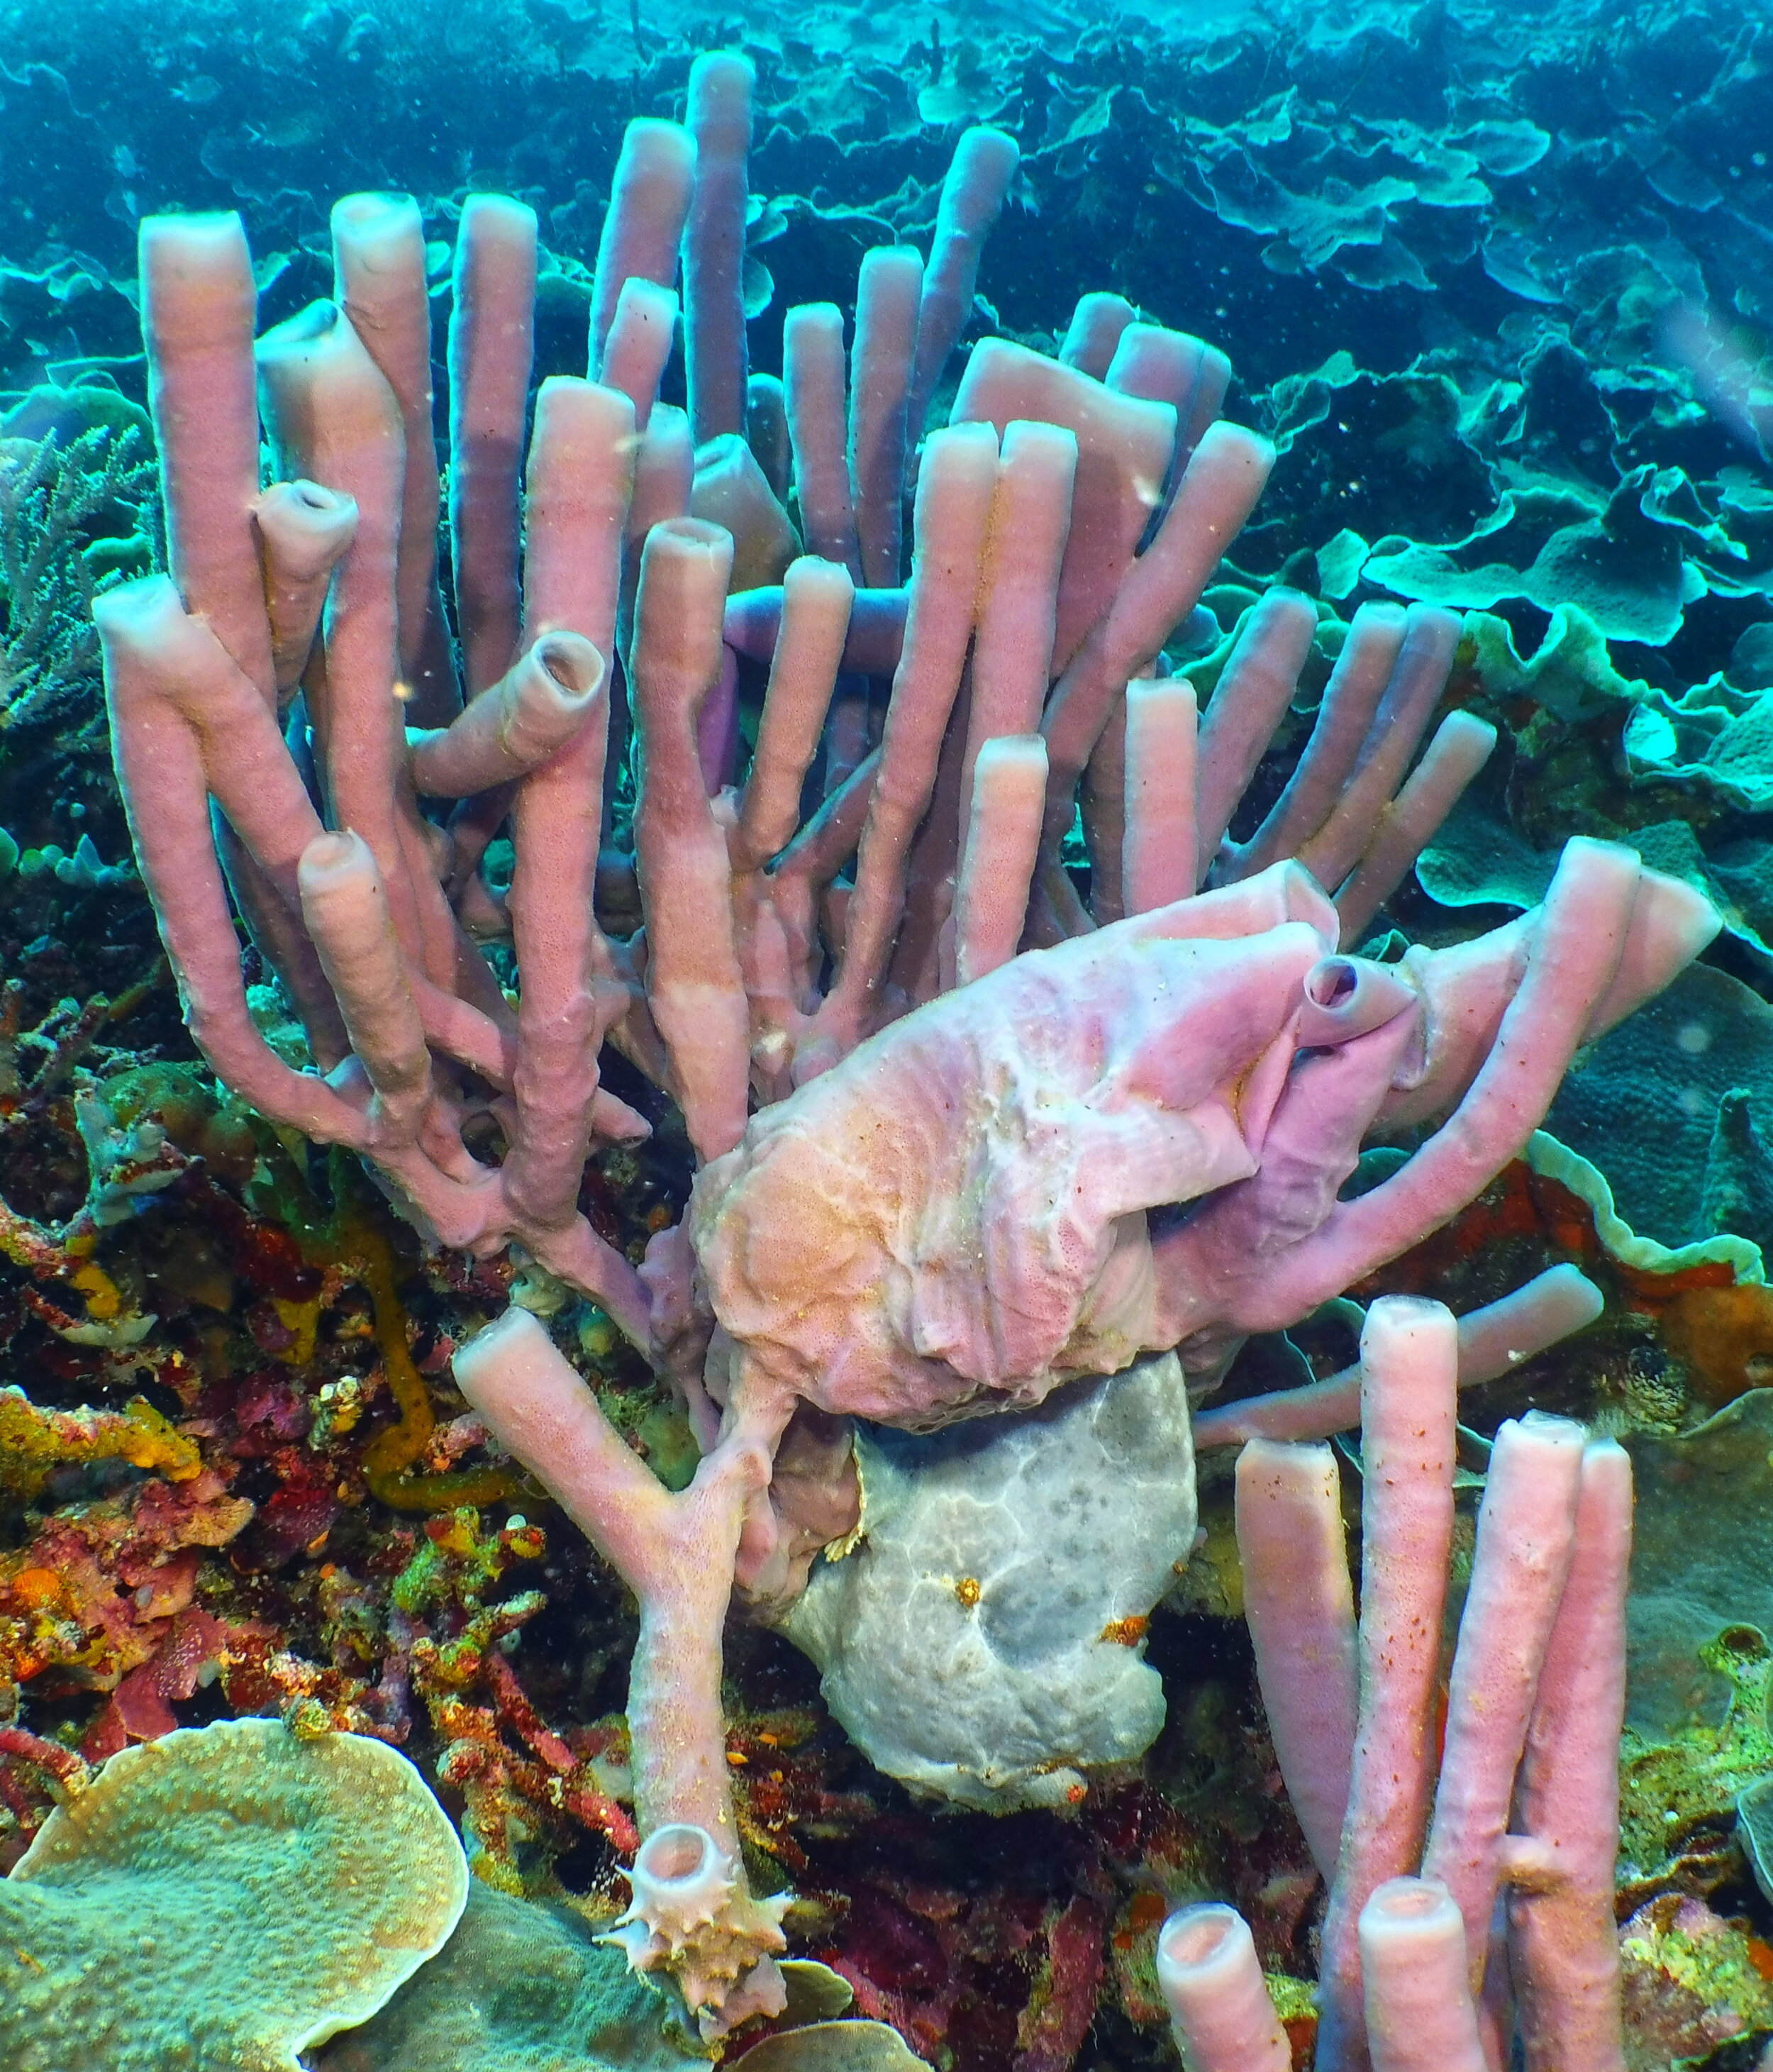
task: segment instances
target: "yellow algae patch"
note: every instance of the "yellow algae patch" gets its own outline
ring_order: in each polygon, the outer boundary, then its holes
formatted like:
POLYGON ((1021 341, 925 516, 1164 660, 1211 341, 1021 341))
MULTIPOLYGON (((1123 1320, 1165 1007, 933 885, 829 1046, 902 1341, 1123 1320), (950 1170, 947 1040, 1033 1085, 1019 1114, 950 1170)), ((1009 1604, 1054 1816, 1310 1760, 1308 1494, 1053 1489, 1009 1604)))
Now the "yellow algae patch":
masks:
POLYGON ((375 1330, 389 1389, 400 1414, 399 1422, 378 1433, 364 1450, 363 1466, 371 1490, 380 1501, 395 1509, 436 1512, 495 1503, 512 1494, 515 1478, 508 1470, 492 1467, 425 1473, 418 1466, 430 1446, 437 1427, 429 1392, 407 1345, 405 1313, 397 1293, 393 1252, 384 1235, 365 1223, 352 1225, 338 1252, 341 1263, 371 1295, 375 1330))
POLYGON ((122 1313, 122 1295, 108 1274, 93 1261, 88 1260, 68 1276, 72 1284, 84 1295, 88 1315, 96 1321, 110 1321, 122 1313))
POLYGON ((39 1408, 17 1388, 0 1388, 0 1487, 31 1495, 56 1467, 119 1457, 144 1470, 161 1472, 173 1482, 192 1479, 202 1470, 196 1443, 181 1434, 144 1398, 133 1398, 121 1412, 87 1408, 72 1412, 39 1408))
POLYGON ((278 1356, 289 1365, 306 1367, 314 1359, 322 1299, 318 1295, 304 1301, 273 1297, 273 1307, 281 1323, 293 1334, 292 1344, 278 1356))

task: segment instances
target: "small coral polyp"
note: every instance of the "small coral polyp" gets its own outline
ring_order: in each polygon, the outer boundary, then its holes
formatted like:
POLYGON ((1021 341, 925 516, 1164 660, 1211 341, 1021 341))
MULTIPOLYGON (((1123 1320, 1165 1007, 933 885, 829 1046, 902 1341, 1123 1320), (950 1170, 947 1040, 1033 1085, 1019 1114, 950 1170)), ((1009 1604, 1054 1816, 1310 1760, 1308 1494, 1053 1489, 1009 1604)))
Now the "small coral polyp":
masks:
POLYGON ((1523 1148, 1574 1052, 1668 982, 1718 925, 1702 898, 1617 847, 1571 843, 1542 906, 1476 941, 1383 965, 1348 953, 1494 745, 1492 729, 1441 704, 1459 631, 1447 611, 1369 604, 1347 626, 1309 742, 1282 797, 1247 841, 1228 830, 1319 629, 1312 600, 1276 587, 1245 619, 1205 709, 1164 660, 1263 487, 1270 449, 1219 415, 1229 367, 1217 352, 1090 298, 1055 360, 999 340, 975 349, 942 430, 924 416, 971 309, 979 248, 1016 173, 1013 143, 979 130, 958 148, 929 252, 871 255, 848 370, 829 314, 792 312, 785 390, 747 372, 741 288, 749 68, 716 55, 693 72, 687 124, 630 126, 598 256, 588 376, 541 383, 524 467, 536 265, 536 217, 518 202, 477 195, 462 216, 449 335, 451 612, 438 592, 425 242, 416 204, 352 196, 334 211, 336 296, 257 342, 252 261, 237 219, 160 217, 143 225, 141 302, 166 491, 170 572, 98 599, 115 752, 137 853, 193 1032, 219 1075, 271 1120, 357 1151, 428 1240, 486 1256, 515 1248, 606 1313, 683 1394, 704 1453, 692 1483, 674 1496, 639 1462, 532 1315, 515 1308, 457 1356, 463 1392, 635 1589, 642 1614, 630 1704, 641 1852, 627 1939, 636 1963, 671 1971, 709 2037, 781 2002, 782 1903, 747 1889, 721 1734, 721 1630, 734 1585, 765 1611, 792 1601, 818 1553, 856 1527, 852 1418, 922 1430, 1038 1404, 1057 1387, 1176 1349, 1196 1395, 1215 1386, 1246 1334, 1290 1324, 1451 1217, 1523 1148), (699 1166, 689 1214, 634 1266, 578 1210, 587 1158, 648 1128, 599 1078, 606 1044, 675 1100, 699 1166), (312 1070, 269 1049, 247 1012, 235 910, 306 1027, 312 1070), (1365 1141, 1449 1119, 1387 1181, 1339 1200, 1365 1141), (660 402, 682 244, 689 409, 660 402), (514 1005, 479 942, 504 938, 519 974, 514 1005), (515 863, 507 893, 482 867, 507 825, 515 863), (260 482, 261 413, 281 482, 260 482))

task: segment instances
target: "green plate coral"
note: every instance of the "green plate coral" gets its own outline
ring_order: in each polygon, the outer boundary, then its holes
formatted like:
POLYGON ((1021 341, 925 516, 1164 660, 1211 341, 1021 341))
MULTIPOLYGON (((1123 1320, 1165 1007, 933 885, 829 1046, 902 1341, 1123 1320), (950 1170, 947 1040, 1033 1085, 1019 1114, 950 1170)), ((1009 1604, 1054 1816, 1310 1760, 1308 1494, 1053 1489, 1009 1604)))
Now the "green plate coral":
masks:
POLYGON ((462 1924, 446 1950, 373 2021, 334 2044, 317 2062, 318 2072, 683 2072, 707 2061, 672 2046, 663 2030, 671 2003, 630 1968, 623 1952, 597 1940, 591 1927, 567 1907, 544 1906, 512 1897, 476 1879, 472 1881, 462 1924))
POLYGON ((369 2016, 451 1936, 467 1900, 467 1867, 454 1827, 412 1764, 384 1743, 346 1734, 298 1740, 273 1720, 248 1718, 179 1731, 115 1756, 89 1787, 55 1810, 0 1890, 0 2072, 72 2072, 78 2066, 137 2072, 299 2072, 298 2053, 369 2016))

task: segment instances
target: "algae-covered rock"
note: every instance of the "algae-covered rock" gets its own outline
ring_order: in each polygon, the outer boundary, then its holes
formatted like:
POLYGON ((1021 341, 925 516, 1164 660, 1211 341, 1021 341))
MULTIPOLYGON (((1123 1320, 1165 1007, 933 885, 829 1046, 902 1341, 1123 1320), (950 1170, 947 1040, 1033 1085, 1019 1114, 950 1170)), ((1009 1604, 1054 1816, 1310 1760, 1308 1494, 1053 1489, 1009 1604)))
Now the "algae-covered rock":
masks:
POLYGON ((1623 1441, 1633 1458, 1636 1496, 1631 1589, 1627 1609, 1629 1644, 1628 1724, 1646 1739, 1658 1739, 1695 1724, 1721 1726, 1728 1713, 1733 1688, 1727 1673, 1701 1654, 1725 1630, 1742 1626, 1773 1634, 1773 1389, 1746 1393, 1697 1429, 1678 1435, 1631 1433, 1623 1441))
MULTIPOLYGON (((1742 1926, 1723 1919, 1697 1899, 1669 1893, 1639 1910, 1621 1929, 1622 1986, 1626 2016, 1625 2072, 1665 2072, 1669 2066, 1724 2064, 1709 2054, 1720 2045, 1773 2028, 1773 1990, 1760 1968, 1757 1947, 1742 1926)), ((1727 2060, 1746 2066, 1757 2063, 1755 2054, 1727 2060)))
POLYGON ((1057 1393, 1034 1410, 962 1424, 927 1437, 864 1429, 856 1441, 864 1506, 859 1544, 841 1559, 823 1560, 782 1625, 823 1671, 823 1690, 835 1716, 875 1765, 922 1791, 990 1811, 1065 1803, 1080 1794, 1082 1768, 1135 1758, 1155 1738, 1165 1716, 1161 1680, 1142 1658, 1147 1616, 1189 1556, 1197 1523, 1185 1382, 1172 1355, 1057 1393))
POLYGON ((623 1951, 597 1941, 594 1930, 569 1909, 516 1899, 474 1879, 460 1927, 445 1948, 371 2021, 332 2044, 316 2058, 316 2072, 682 2072, 692 2061, 664 2034, 668 2001, 630 1968, 623 1951))
POLYGON ((298 2053, 368 2017, 450 1937, 467 1899, 466 1863, 454 1827, 412 1763, 382 1742, 347 1734, 299 1740, 275 1720, 245 1719, 179 1731, 114 1756, 88 1789, 54 1811, 0 1891, 0 2072, 298 2072, 298 2053))
POLYGON ((1731 1831, 1755 1863, 1759 1786, 1767 1780, 1773 1751, 1767 1720, 1768 1688, 1773 1675, 1773 1651, 1758 1627, 1745 1624, 1727 1626, 1698 1649, 1699 1659, 1730 1688, 1722 1721, 1690 1720, 1657 1737, 1631 1727, 1623 1738, 1620 1769, 1620 1837, 1618 1885, 1628 1900, 1666 1889, 1713 1890, 1741 1873, 1730 1842, 1731 1831))
POLYGON ((170 1482, 191 1481, 202 1470, 196 1443, 177 1432, 145 1398, 132 1398, 121 1412, 102 1410, 61 1411, 34 1405, 19 1388, 0 1387, 0 1490, 28 1495, 36 1493, 55 1470, 73 1464, 120 1458, 143 1470, 159 1471, 170 1482))

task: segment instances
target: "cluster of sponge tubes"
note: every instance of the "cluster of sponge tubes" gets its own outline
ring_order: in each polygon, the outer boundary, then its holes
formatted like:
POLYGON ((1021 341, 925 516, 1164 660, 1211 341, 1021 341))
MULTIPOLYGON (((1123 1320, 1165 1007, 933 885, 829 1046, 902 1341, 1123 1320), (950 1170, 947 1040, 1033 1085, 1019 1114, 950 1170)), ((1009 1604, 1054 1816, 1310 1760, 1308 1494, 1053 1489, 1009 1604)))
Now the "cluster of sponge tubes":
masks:
POLYGON ((171 582, 125 586, 100 603, 119 768, 142 865, 200 1042, 223 1077, 266 1114, 370 1157, 413 1219, 443 1243, 490 1254, 515 1241, 650 1345, 648 1291, 574 1207, 587 1152, 642 1133, 641 1118, 597 1082, 605 1040, 677 1097, 700 1157, 731 1148, 752 1097, 778 1099, 906 1006, 1015 953, 1295 853, 1360 926, 1398 878, 1494 740, 1480 721, 1452 713, 1393 802, 1444 684, 1457 628, 1450 615, 1373 606, 1356 618, 1298 776, 1250 844, 1224 841, 1233 809, 1288 704, 1317 623, 1308 599, 1275 590, 1253 615, 1197 742, 1189 687, 1143 681, 1253 504, 1272 457, 1254 436, 1213 421, 1228 373, 1221 356, 1088 297, 1056 362, 995 341, 974 353, 946 430, 917 447, 923 409, 971 306, 980 245, 1015 170, 1009 139, 970 132, 946 182, 930 262, 888 247, 864 264, 847 401, 835 310, 791 312, 785 395, 746 372, 741 301, 749 71, 722 56, 696 66, 687 123, 630 126, 591 290, 590 379, 544 382, 523 470, 536 258, 534 213, 499 196, 471 196, 460 225, 449 349, 454 645, 436 574, 439 489, 422 223, 404 197, 351 196, 333 212, 336 294, 255 342, 252 262, 236 218, 155 218, 142 230, 142 304, 166 500, 171 582), (322 1079, 292 1070, 252 1024, 233 952, 229 895, 294 1002, 322 1079), (761 731, 733 828, 709 799, 733 767, 737 656, 770 656, 761 731), (632 857, 597 876, 626 740, 639 787, 632 857), (432 1067, 493 1090, 503 1162, 477 1161, 462 1137, 472 1111, 432 1067), (1059 860, 1080 779, 1096 886, 1088 915, 1059 860), (859 681, 894 678, 885 741, 843 740, 859 681), (689 413, 655 400, 673 335, 682 243, 689 413), (514 1010, 472 938, 508 934, 524 981, 514 1010), (516 857, 508 898, 489 890, 479 866, 507 820, 516 857), (898 586, 900 512, 915 467, 917 552, 909 588, 898 586), (781 502, 790 470, 812 554, 783 569, 796 541, 781 502), (279 483, 260 490, 261 408, 279 483), (823 801, 802 825, 802 790, 817 759, 823 801), (643 932, 598 927, 605 913, 639 908, 643 932))
MULTIPOLYGON (((1253 1437, 1237 1463, 1237 1531, 1259 1679, 1283 1778, 1330 1897, 1322 1933, 1317 2072, 1505 2072, 1517 2032, 1529 2072, 1619 2072, 1624 2063, 1613 1894, 1632 1494, 1628 1455, 1566 1420, 1535 1414, 1502 1425, 1492 1449, 1470 1580, 1445 1692, 1446 1729, 1436 1786, 1434 1733, 1452 1523, 1459 1335, 1451 1314, 1438 1304, 1387 1297, 1369 1310, 1361 1340, 1362 1603, 1356 1630, 1334 1453, 1324 1446, 1253 1437)), ((1293 2054, 1266 1992, 1250 1929, 1229 1907, 1205 1904, 1176 1913, 1160 1932, 1158 1970, 1188 2072, 1289 2072, 1293 2054)))
MULTIPOLYGON (((734 1568, 805 1424, 790 1393, 740 1430, 702 1388, 707 1296, 684 1229, 662 1233, 642 1268, 595 1233, 578 1202, 587 1157, 647 1127, 599 1076, 606 1044, 675 1099, 704 1170, 877 1034, 954 988, 958 1027, 1020 949, 1073 939, 1180 901, 1178 924, 1102 935, 1100 964, 1151 966, 1159 939, 1313 931, 1313 957, 1363 927, 1491 748, 1492 730, 1456 711, 1430 734, 1458 638, 1450 614, 1375 604, 1354 617, 1293 779, 1250 839, 1229 839, 1233 811, 1291 703, 1319 615, 1309 598, 1275 589, 1249 615, 1202 718, 1190 687, 1155 673, 1260 491, 1273 455, 1260 438, 1217 421, 1225 360, 1110 297, 1086 298, 1055 360, 997 339, 975 349, 943 430, 921 438, 924 413, 971 306, 980 246, 1016 169, 1009 139, 970 132, 946 181, 928 263, 901 247, 869 255, 848 369, 829 307, 792 313, 783 384, 747 371, 742 283, 749 69, 720 56, 695 67, 686 125, 634 123, 625 142, 591 290, 589 374, 541 384, 525 454, 538 245, 533 212, 500 196, 470 198, 454 253, 447 514, 439 487, 423 223, 408 198, 352 196, 333 212, 335 296, 257 339, 251 256, 236 218, 158 218, 143 225, 141 304, 166 492, 170 578, 121 586, 98 601, 117 761, 138 857, 195 1037, 220 1077, 272 1120, 356 1150, 428 1239, 486 1257, 515 1247, 605 1310, 687 1396, 708 1453, 690 1491, 654 1488, 533 1322, 515 1312, 458 1361, 507 1445, 533 1463, 642 1599, 632 1700, 642 1852, 634 1873, 636 1960, 669 1968, 711 2035, 779 2000, 778 1906, 748 1894, 720 1751, 720 1633, 734 1568), (236 910, 301 1020, 314 1070, 294 1067, 254 1021, 234 932, 236 910), (768 662, 755 746, 737 786, 741 665, 768 662), (688 411, 657 400, 675 331, 681 250, 688 411), (508 937, 521 980, 514 1003, 481 942, 508 937), (1064 855, 1077 816, 1091 868, 1087 910, 1064 855), (510 829, 509 890, 485 870, 493 838, 510 829), (453 615, 439 591, 437 524, 446 515, 453 615), (901 511, 914 484, 911 572, 901 585, 901 511), (279 483, 261 487, 261 416, 279 483)), ((1148 1342, 1239 1334, 1292 1319, 1467 1200, 1531 1129, 1574 1046, 1663 984, 1716 923, 1625 856, 1582 845, 1566 861, 1546 910, 1406 980, 1332 960, 1324 1000, 1288 998, 1263 1038, 1283 1068, 1311 1023, 1324 1073, 1380 1021, 1407 1036, 1428 1001, 1438 1033, 1412 1092, 1295 1100, 1336 1138, 1287 1147, 1310 1186, 1253 1178, 1153 1250, 1172 1301, 1148 1342), (1378 1110, 1407 1125, 1460 1100, 1462 1121, 1374 1194, 1344 1206, 1328 1174, 1378 1110)))

